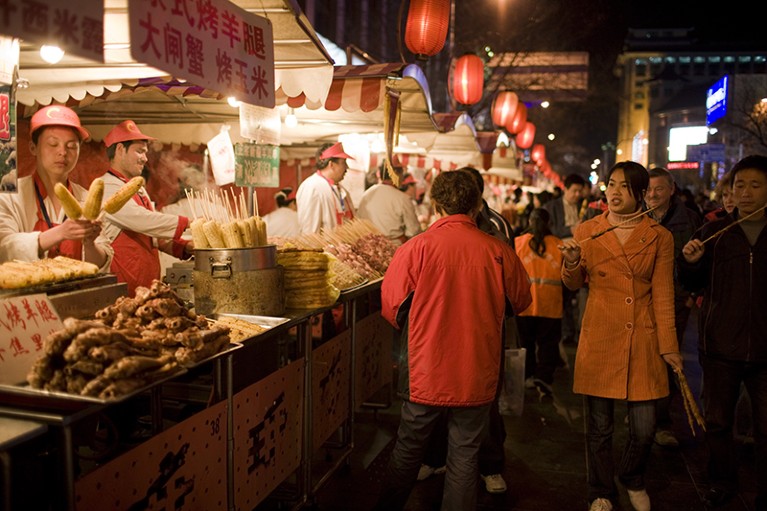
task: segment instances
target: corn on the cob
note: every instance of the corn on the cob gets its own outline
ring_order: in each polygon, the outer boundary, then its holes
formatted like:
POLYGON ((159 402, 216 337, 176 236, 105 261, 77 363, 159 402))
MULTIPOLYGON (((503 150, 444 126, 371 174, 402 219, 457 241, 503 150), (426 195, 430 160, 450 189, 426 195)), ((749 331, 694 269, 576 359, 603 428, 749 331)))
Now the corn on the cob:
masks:
POLYGON ((56 183, 54 187, 54 193, 58 198, 64 211, 68 218, 75 220, 79 219, 82 215, 82 209, 79 203, 62 183, 56 183))
POLYGON ((268 244, 267 237, 267 228, 266 224, 260 216, 257 216, 253 218, 257 219, 256 220, 255 224, 257 228, 258 236, 258 246, 265 246, 268 244))
POLYGON ((89 220, 95 220, 100 214, 104 188, 104 183, 102 178, 95 178, 91 184, 84 204, 82 213, 85 218, 89 220))
POLYGON ((197 218, 191 222, 190 227, 192 234, 193 241, 195 249, 209 248, 210 245, 204 232, 203 225, 206 221, 202 218, 197 218))
POLYGON ((144 180, 142 176, 138 176, 133 178, 122 186, 122 187, 103 204, 103 208, 106 213, 113 214, 120 210, 144 185, 144 180))
POLYGON ((224 242, 221 231, 219 226, 215 220, 208 220, 203 225, 203 230, 207 240, 211 248, 226 248, 225 242, 224 242))
POLYGON ((254 244, 253 246, 256 247, 261 246, 260 241, 259 229, 257 221, 255 216, 251 216, 246 219, 254 244))
POLYGON ((242 219, 237 221, 237 225, 243 240, 243 245, 248 248, 256 246, 256 240, 253 235, 253 232, 248 224, 247 220, 242 219))
POLYGON ((244 247, 241 234, 240 233, 236 221, 232 221, 221 225, 220 227, 226 248, 242 248, 244 247))

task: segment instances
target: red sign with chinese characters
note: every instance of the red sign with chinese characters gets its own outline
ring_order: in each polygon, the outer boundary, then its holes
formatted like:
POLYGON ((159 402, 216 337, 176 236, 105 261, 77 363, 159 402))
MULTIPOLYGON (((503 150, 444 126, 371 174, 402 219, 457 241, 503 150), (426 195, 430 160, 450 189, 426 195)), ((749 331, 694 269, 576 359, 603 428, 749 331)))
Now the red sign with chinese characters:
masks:
POLYGON ((146 63, 200 86, 206 87, 249 104, 271 108, 275 105, 274 57, 273 32, 270 20, 250 13, 226 0, 175 0, 171 1, 149 0, 130 0, 129 7, 131 54, 135 60, 146 63))
POLYGON ((25 382, 27 374, 36 360, 43 355, 44 341, 49 334, 63 327, 61 320, 46 294, 36 294, 0 299, 0 383, 16 385, 25 382))
POLYGON ((103 63, 104 15, 104 7, 103 0, 68 0, 64 2, 57 0, 2 0, 0 4, 0 34, 16 37, 28 42, 43 44, 56 45, 67 52, 103 63))

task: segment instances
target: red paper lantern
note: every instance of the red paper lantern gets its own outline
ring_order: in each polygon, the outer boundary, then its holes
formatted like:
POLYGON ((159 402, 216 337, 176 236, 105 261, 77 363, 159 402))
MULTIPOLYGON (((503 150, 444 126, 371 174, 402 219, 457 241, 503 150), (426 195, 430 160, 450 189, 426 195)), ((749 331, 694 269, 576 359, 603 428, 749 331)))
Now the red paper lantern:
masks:
POLYGON ((527 108, 524 103, 520 103, 518 106, 514 115, 505 125, 506 129, 512 134, 517 134, 521 132, 525 125, 527 121, 527 108))
POLYGON ((484 83, 484 63, 481 58, 473 54, 466 54, 456 60, 453 76, 453 94, 457 102, 468 105, 476 103, 482 98, 484 83))
POLYGON ((534 144, 531 151, 531 156, 532 160, 536 162, 537 164, 541 165, 541 162, 545 160, 545 146, 542 144, 534 144))
POLYGON ((450 0, 410 0, 406 26, 405 41, 407 48, 413 53, 421 57, 427 57, 435 55, 441 51, 445 43, 448 30, 450 14, 450 0))
POLYGON ((500 91, 496 97, 492 109, 492 120, 496 126, 506 126, 514 116, 518 109, 519 100, 517 94, 511 91, 500 91))
POLYGON ((536 129, 534 124, 528 121, 526 122, 524 127, 516 136, 516 146, 522 149, 526 149, 531 147, 534 139, 536 129))

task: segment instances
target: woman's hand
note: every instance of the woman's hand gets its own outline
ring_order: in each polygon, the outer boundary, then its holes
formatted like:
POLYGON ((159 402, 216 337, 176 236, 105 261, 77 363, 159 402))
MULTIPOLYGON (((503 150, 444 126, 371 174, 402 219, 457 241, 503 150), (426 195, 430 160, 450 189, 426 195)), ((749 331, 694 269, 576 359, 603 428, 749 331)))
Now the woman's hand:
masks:
POLYGON ((71 219, 67 219, 63 223, 45 231, 40 233, 38 242, 41 250, 46 251, 58 245, 65 240, 79 240, 86 244, 92 245, 94 241, 101 232, 101 226, 99 222, 82 219, 75 220, 71 219))
POLYGON ((675 352, 671 353, 663 354, 662 357, 665 362, 673 368, 675 372, 681 372, 683 369, 683 358, 679 352, 675 352))
POLYGON ((686 261, 691 264, 695 263, 701 259, 705 251, 705 247, 702 241, 698 239, 691 239, 683 248, 682 253, 686 261))
POLYGON ((576 239, 571 238, 558 247, 561 252, 562 252, 564 260, 571 266, 573 266, 580 261, 581 255, 581 249, 580 245, 576 239))

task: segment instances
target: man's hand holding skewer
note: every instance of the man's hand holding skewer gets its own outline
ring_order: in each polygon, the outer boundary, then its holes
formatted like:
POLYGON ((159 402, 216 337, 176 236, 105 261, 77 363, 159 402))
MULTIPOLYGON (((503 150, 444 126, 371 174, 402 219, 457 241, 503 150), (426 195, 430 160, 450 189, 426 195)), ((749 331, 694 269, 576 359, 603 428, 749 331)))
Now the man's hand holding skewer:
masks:
POLYGON ((693 264, 699 261, 702 257, 705 251, 705 247, 704 242, 698 239, 691 239, 683 248, 682 253, 687 263, 693 264))

